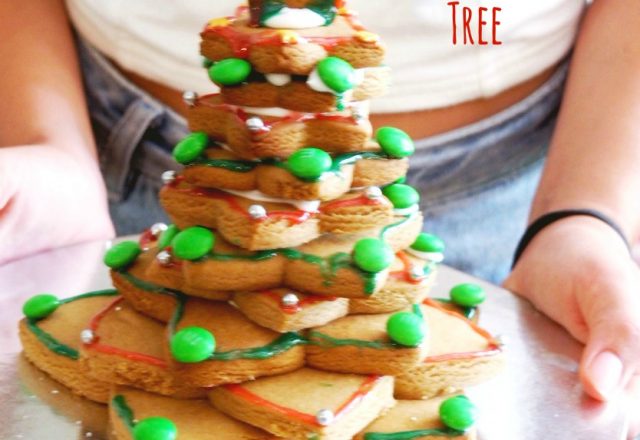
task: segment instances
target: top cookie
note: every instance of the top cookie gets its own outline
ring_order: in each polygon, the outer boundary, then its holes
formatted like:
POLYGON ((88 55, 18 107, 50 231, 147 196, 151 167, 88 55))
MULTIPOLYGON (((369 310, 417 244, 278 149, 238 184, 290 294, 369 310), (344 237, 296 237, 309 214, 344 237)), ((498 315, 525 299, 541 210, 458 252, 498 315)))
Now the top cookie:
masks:
POLYGON ((377 67, 383 63, 385 50, 378 36, 365 30, 353 13, 345 9, 341 9, 333 22, 329 25, 295 30, 252 27, 248 7, 239 7, 235 16, 211 20, 202 33, 201 54, 209 60, 218 61, 229 58, 238 58, 247 59, 258 72, 266 74, 279 73, 297 75, 309 75, 317 63, 329 56, 334 56, 345 60, 355 68, 377 67))

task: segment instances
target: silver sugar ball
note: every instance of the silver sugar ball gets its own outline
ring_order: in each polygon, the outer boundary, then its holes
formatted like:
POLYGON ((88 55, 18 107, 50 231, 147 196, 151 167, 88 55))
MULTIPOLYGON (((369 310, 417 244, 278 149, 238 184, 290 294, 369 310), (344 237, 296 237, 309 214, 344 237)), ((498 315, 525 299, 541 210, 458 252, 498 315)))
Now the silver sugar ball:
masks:
POLYGON ((425 274, 424 273, 424 269, 419 266, 415 266, 411 268, 410 273, 410 277, 415 280, 422 278, 425 274))
POLYGON ((168 226, 166 224, 162 223, 154 223, 150 228, 150 232, 152 236, 157 237, 163 232, 167 230, 168 226))
POLYGON ((248 208, 248 212, 251 218, 256 219, 261 219, 266 217, 267 216, 267 212, 265 208, 261 205, 252 205, 248 208))
POLYGON ((331 411, 327 409, 322 409, 316 413, 316 420, 319 424, 323 426, 327 426, 331 424, 333 421, 335 417, 332 411, 331 411))
POLYGON ((196 92, 192 91, 185 91, 182 96, 184 101, 187 105, 191 107, 195 106, 196 102, 198 98, 198 94, 196 92))
POLYGON ((249 130, 253 132, 256 132, 261 131, 265 129, 265 125, 263 121, 260 117, 254 116, 249 118, 246 121, 246 125, 249 130))
POLYGON ((163 250, 156 255, 156 259, 161 265, 165 266, 171 263, 172 258, 171 254, 167 251, 163 250))
POLYGON ((379 187, 375 186, 372 186, 367 188, 365 194, 367 198, 372 199, 378 199, 382 197, 383 195, 382 191, 379 187))
POLYGON ((171 183, 175 180, 177 175, 175 171, 171 170, 168 170, 163 173, 161 177, 162 181, 166 184, 170 184, 171 183))
POLYGON ((90 344, 94 341, 95 337, 94 332, 90 329, 85 329, 81 331, 80 336, 81 341, 85 344, 90 344))
POLYGON ((281 301, 284 306, 294 306, 298 304, 299 303, 299 299, 297 295, 293 293, 287 293, 282 297, 281 301))
POLYGON ((505 335, 496 335, 494 338, 499 347, 503 347, 506 345, 507 341, 507 339, 505 335))

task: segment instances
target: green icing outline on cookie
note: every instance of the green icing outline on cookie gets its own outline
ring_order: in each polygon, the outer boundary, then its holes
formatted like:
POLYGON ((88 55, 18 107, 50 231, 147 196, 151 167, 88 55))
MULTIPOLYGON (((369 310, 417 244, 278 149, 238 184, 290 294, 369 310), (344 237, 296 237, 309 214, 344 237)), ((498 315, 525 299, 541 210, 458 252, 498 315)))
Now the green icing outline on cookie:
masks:
POLYGON ((411 440, 429 436, 450 437, 454 437, 464 435, 464 432, 455 430, 448 428, 435 428, 433 429, 429 429, 408 431, 393 433, 366 433, 364 436, 364 440, 411 440))
MULTIPOLYGON (((78 360, 80 356, 79 351, 67 345, 63 344, 50 334, 41 329, 37 324, 40 321, 47 318, 35 319, 26 318, 26 323, 27 327, 46 348, 59 355, 67 357, 74 360, 78 360)), ((117 296, 118 294, 117 290, 113 289, 107 289, 103 290, 91 292, 60 300, 60 306, 79 300, 84 299, 102 296, 117 296)))
POLYGON ((133 411, 126 402, 126 398, 122 395, 115 395, 111 401, 111 405, 112 405, 115 411, 118 416, 128 429, 131 433, 135 425, 135 419, 133 411))

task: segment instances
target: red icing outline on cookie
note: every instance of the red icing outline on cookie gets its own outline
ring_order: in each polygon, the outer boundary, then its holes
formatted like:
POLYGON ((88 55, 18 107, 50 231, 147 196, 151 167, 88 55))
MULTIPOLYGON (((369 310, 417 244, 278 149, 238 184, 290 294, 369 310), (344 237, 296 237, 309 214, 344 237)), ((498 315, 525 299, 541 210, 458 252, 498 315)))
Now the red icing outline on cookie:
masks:
POLYGON ((275 211, 267 212, 266 216, 262 218, 255 218, 251 217, 247 210, 239 204, 237 200, 240 197, 217 189, 199 187, 179 188, 178 185, 185 180, 183 176, 178 176, 174 181, 166 185, 170 189, 181 193, 200 197, 204 197, 224 201, 234 210, 240 213, 249 219, 255 222, 261 222, 268 219, 281 218, 287 219, 293 224, 300 224, 305 222, 310 219, 315 212, 304 211, 295 209, 291 211, 275 211))
POLYGON ((399 279, 408 283, 416 285, 420 284, 428 278, 428 275, 426 274, 418 278, 413 278, 411 274, 413 268, 418 264, 415 264, 409 259, 407 254, 403 251, 399 251, 401 252, 396 253, 396 257, 402 261, 403 265, 403 270, 391 272, 390 276, 394 278, 399 279))
MULTIPOLYGON (((239 384, 223 385, 226 390, 254 404, 264 406, 291 418, 297 419, 307 424, 319 427, 324 427, 316 420, 316 416, 300 412, 277 404, 264 399, 248 390, 239 384)), ((347 401, 342 404, 334 413, 334 421, 338 419, 351 410, 353 406, 357 405, 372 389, 383 376, 370 375, 350 397, 347 401)))
POLYGON ((108 313, 124 300, 124 297, 119 297, 105 307, 105 308, 92 318, 89 324, 89 329, 94 333, 94 341, 89 344, 83 344, 88 349, 93 350, 105 354, 118 356, 132 361, 145 363, 162 368, 167 368, 168 364, 165 360, 151 356, 132 352, 108 345, 104 345, 99 343, 98 329, 101 321, 108 313))
POLYGON ((480 327, 471 321, 455 312, 446 309, 436 302, 430 299, 424 299, 423 304, 437 309, 455 318, 463 321, 473 329, 477 333, 488 341, 489 347, 485 350, 470 352, 446 354, 428 357, 424 361, 424 363, 436 362, 493 356, 501 353, 502 351, 499 344, 490 333, 480 327))

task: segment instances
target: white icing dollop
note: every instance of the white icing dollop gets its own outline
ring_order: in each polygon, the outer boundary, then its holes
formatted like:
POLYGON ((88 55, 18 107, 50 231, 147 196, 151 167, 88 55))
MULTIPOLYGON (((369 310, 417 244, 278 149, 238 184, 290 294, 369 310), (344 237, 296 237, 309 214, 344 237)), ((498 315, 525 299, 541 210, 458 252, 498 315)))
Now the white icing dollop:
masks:
POLYGON ((307 80, 307 85, 313 90, 319 92, 337 94, 334 90, 328 87, 321 78, 317 68, 314 68, 310 74, 307 80))
POLYGON ((410 248, 405 251, 412 255, 423 260, 424 260, 436 263, 441 263, 444 259, 444 254, 440 252, 426 252, 420 251, 410 248))
POLYGON ((321 15, 309 9, 303 8, 302 9, 294 8, 284 7, 275 15, 266 20, 264 24, 266 27, 278 29, 304 29, 324 26, 326 22, 325 18, 321 15))
POLYGON ((407 208, 398 209, 394 209, 394 214, 403 216, 413 214, 419 211, 419 204, 415 204, 407 208))
POLYGON ((253 107, 239 106, 242 110, 251 115, 265 116, 269 116, 281 118, 284 118, 294 114, 300 114, 297 112, 293 112, 293 111, 278 107, 253 107))
POLYGON ((292 81, 292 77, 288 74, 273 73, 269 74, 265 74, 267 81, 271 84, 275 86, 283 86, 288 84, 292 81))
POLYGON ((311 212, 313 213, 318 212, 321 201, 318 200, 314 201, 308 201, 288 199, 277 198, 269 196, 257 190, 247 191, 239 191, 226 189, 222 191, 235 195, 251 200, 261 202, 267 202, 288 204, 293 206, 300 211, 311 212))

